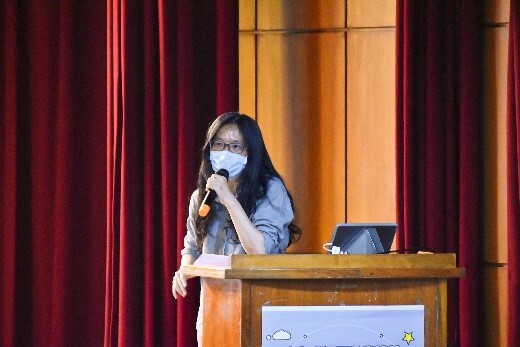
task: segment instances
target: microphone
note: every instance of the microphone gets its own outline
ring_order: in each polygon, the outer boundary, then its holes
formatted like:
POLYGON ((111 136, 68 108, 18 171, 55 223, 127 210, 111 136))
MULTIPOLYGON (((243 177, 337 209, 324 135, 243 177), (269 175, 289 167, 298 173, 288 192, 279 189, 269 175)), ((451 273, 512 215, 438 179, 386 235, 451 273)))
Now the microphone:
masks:
MULTIPOLYGON (((217 195, 215 191, 209 188, 203 200, 199 209, 199 215, 203 218, 207 216, 210 211, 212 205, 217 195)), ((225 169, 220 169, 215 173, 222 176, 226 178, 226 181, 229 177, 229 172, 225 169)))

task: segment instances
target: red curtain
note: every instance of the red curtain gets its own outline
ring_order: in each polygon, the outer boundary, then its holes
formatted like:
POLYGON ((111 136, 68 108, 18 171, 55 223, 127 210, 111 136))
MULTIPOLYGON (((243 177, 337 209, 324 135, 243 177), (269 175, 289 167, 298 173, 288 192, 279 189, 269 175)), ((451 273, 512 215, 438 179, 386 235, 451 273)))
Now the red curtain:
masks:
POLYGON ((479 6, 479 1, 397 0, 397 35, 396 99, 397 203, 399 229, 397 239, 398 248, 439 252, 453 252, 457 254, 458 265, 466 268, 466 277, 449 284, 448 323, 448 335, 449 345, 459 344, 466 346, 479 345, 479 269, 479 170, 478 166, 479 112, 479 6))
POLYGON ((188 196, 195 187, 198 157, 208 123, 219 113, 238 109, 238 13, 236 1, 216 1, 100 2, 7 0, 0 3, 0 68, 0 245, 0 345, 98 346, 103 345, 173 345, 186 346, 195 344, 195 318, 198 304, 197 281, 193 281, 190 296, 177 302, 171 296, 170 283, 178 264, 187 214, 188 196))
POLYGON ((520 2, 511 0, 510 6, 509 41, 507 92, 507 201, 508 210, 507 212, 508 232, 508 342, 520 341, 520 258, 519 254, 520 242, 520 174, 519 166, 520 162, 520 2))
POLYGON ((187 298, 175 301, 171 293, 171 280, 179 264, 179 252, 183 245, 189 197, 195 188, 199 157, 207 126, 220 113, 238 108, 238 6, 236 1, 161 1, 157 2, 110 0, 107 9, 108 94, 107 191, 107 222, 108 226, 105 329, 105 345, 172 345, 187 346, 196 345, 195 322, 199 300, 197 281, 192 281, 187 298))
POLYGON ((103 341, 104 290, 105 284, 106 215, 106 40, 105 4, 100 2, 7 0, 0 3, 0 108, 0 346, 25 345, 65 346, 80 345, 101 345, 103 341))

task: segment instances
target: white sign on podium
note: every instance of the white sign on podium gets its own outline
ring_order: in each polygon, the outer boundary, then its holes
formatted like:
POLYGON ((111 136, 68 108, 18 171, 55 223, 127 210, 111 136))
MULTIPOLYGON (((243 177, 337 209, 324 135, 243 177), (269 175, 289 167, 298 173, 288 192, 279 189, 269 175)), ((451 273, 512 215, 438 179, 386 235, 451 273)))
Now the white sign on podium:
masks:
POLYGON ((388 306, 262 306, 262 346, 290 346, 294 347, 307 346, 377 347, 414 346, 424 346, 424 305, 392 305, 388 306))

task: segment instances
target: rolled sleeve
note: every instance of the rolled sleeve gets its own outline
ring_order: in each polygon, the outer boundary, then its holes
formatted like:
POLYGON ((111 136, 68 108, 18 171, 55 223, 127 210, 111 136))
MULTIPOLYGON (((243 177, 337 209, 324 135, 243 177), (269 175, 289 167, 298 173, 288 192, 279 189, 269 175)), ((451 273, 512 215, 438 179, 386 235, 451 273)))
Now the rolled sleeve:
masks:
POLYGON ((279 179, 275 178, 270 181, 268 185, 267 197, 258 205, 256 210, 251 219, 254 226, 263 234, 265 245, 265 250, 266 254, 285 253, 289 242, 289 231, 288 226, 294 218, 293 211, 290 200, 284 185, 279 179))
POLYGON ((198 191, 196 190, 191 196, 189 206, 189 213, 187 221, 187 232, 184 238, 184 247, 181 251, 181 255, 189 254, 197 258, 201 255, 201 253, 197 245, 196 238, 196 234, 195 219, 198 208, 197 201, 198 191))

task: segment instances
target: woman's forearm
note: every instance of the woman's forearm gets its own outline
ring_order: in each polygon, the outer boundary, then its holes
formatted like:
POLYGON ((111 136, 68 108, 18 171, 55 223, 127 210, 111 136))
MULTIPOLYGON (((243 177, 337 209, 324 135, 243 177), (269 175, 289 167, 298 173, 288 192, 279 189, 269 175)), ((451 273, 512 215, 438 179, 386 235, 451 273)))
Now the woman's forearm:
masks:
POLYGON ((229 212, 242 246, 247 254, 265 254, 265 242, 262 234, 252 223, 246 214, 237 199, 234 199, 234 201, 230 201, 226 206, 229 212))
POLYGON ((181 258, 181 266, 184 265, 191 265, 195 262, 196 258, 193 255, 189 254, 183 254, 181 258))

